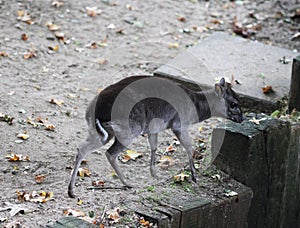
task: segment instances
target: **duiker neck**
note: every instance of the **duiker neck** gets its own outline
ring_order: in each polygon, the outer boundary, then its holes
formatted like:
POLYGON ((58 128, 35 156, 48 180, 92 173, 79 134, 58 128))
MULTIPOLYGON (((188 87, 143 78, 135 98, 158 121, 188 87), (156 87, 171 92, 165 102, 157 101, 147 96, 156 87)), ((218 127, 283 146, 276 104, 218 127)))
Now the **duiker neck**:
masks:
POLYGON ((211 117, 212 115, 212 106, 215 95, 214 90, 207 90, 209 91, 199 92, 193 92, 191 99, 195 106, 198 114, 199 119, 199 123, 200 122, 211 117))

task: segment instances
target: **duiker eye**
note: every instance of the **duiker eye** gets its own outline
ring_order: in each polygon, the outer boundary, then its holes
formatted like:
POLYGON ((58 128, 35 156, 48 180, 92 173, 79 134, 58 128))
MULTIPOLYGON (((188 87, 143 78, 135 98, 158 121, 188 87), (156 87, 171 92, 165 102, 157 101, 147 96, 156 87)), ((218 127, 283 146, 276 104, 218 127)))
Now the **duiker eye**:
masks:
POLYGON ((231 102, 230 107, 232 109, 233 109, 237 108, 238 104, 234 102, 231 102))

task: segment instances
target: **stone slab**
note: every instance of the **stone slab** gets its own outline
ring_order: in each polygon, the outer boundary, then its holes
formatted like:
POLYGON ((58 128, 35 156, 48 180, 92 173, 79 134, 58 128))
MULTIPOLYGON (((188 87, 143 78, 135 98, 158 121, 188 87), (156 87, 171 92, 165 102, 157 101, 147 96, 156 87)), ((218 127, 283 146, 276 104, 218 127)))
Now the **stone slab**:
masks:
POLYGON ((166 64, 158 68, 154 74, 158 76, 164 76, 185 81, 198 86, 203 89, 211 88, 215 83, 217 78, 224 77, 230 79, 232 75, 242 84, 233 87, 242 97, 245 101, 245 106, 250 109, 252 105, 256 106, 260 105, 259 109, 272 109, 276 108, 283 97, 288 95, 290 87, 291 75, 292 61, 287 64, 280 63, 280 59, 285 58, 291 60, 298 54, 292 51, 233 36, 220 32, 216 32, 201 41, 196 45, 188 49, 166 64), (262 86, 271 85, 275 92, 267 95, 262 92, 262 86))

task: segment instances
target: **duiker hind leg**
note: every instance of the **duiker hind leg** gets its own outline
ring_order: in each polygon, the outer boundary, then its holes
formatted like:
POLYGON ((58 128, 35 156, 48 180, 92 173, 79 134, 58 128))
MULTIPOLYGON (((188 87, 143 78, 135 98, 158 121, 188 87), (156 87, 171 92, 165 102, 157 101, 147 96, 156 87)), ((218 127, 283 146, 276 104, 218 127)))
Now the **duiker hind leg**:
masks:
POLYGON ((186 130, 182 130, 172 129, 172 130, 186 151, 188 155, 189 163, 192 175, 192 179, 195 183, 196 181, 196 171, 193 160, 192 149, 192 144, 187 128, 186 130))
POLYGON ((76 158, 75 164, 72 171, 71 176, 71 177, 68 188, 68 195, 72 198, 74 198, 75 197, 74 190, 75 181, 77 174, 79 168, 82 161, 86 156, 86 155, 94 150, 95 150, 101 146, 102 146, 102 144, 99 139, 98 139, 94 136, 90 134, 89 134, 84 143, 83 143, 79 146, 78 151, 76 158))
POLYGON ((150 153, 151 157, 150 164, 150 170, 152 177, 157 178, 156 172, 155 169, 155 154, 157 149, 158 139, 158 134, 156 133, 152 134, 150 134, 148 135, 148 139, 150 146, 150 151, 151 149, 150 153))
POLYGON ((115 140, 112 146, 107 150, 106 155, 107 158, 109 162, 115 171, 122 183, 126 186, 132 188, 130 187, 134 187, 133 186, 129 184, 125 181, 125 177, 121 171, 120 170, 117 164, 117 158, 121 151, 122 153, 122 151, 127 148, 124 145, 119 142, 117 138, 115 138, 115 140))

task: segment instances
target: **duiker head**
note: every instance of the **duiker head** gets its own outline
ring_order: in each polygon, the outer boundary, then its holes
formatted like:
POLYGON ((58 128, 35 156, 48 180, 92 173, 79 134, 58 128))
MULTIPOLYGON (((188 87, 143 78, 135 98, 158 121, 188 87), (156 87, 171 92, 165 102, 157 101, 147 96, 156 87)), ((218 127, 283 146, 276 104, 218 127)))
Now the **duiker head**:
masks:
POLYGON ((244 118, 240 107, 240 103, 239 99, 237 95, 232 89, 232 87, 230 83, 226 83, 224 78, 222 78, 219 82, 215 84, 215 92, 217 99, 216 103, 214 106, 214 111, 217 116, 225 117, 226 118, 238 123, 242 122, 244 118))

